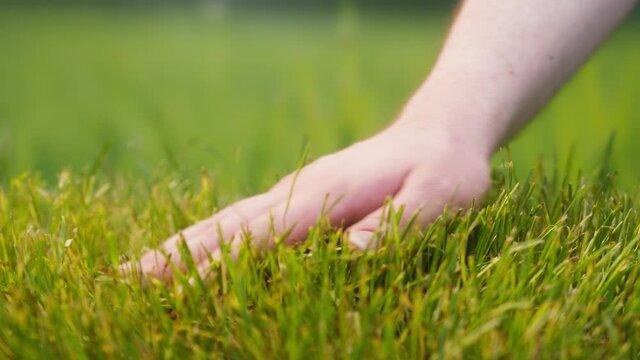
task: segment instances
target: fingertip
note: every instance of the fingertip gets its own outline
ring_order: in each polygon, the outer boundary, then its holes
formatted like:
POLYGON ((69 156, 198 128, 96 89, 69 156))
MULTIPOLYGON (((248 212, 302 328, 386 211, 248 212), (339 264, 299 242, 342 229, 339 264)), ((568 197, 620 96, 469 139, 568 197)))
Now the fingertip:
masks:
POLYGON ((221 260, 221 252, 222 251, 218 250, 211 254, 210 258, 206 259, 197 266, 197 272, 201 279, 206 283, 211 280, 213 265, 221 260))
POLYGON ((206 283, 210 280, 211 272, 211 264, 207 260, 206 264, 199 265, 197 271, 198 275, 202 281, 206 283))
POLYGON ((348 237, 348 243, 352 249, 360 251, 368 251, 374 242, 374 233, 369 231, 350 231, 347 233, 348 237))
POLYGON ((141 268, 140 262, 136 261, 128 261, 123 263, 118 266, 118 272, 121 279, 123 281, 127 284, 132 284, 132 281, 138 282, 139 280, 141 285, 146 285, 148 280, 142 271, 141 268))
POLYGON ((118 266, 119 274, 122 276, 127 276, 133 273, 134 267, 133 263, 131 262, 127 262, 123 263, 118 266))
POLYGON ((139 262, 135 264, 133 269, 141 276, 159 279, 164 281, 169 279, 172 275, 172 265, 179 267, 183 266, 180 261, 179 255, 176 253, 168 253, 158 250, 150 250, 142 256, 139 262))

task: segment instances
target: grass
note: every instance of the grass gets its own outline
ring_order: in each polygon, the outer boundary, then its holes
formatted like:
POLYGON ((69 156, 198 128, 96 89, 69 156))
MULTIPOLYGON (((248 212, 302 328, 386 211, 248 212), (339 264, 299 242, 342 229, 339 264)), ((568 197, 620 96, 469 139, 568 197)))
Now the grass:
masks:
POLYGON ((640 82, 640 50, 635 46, 636 22, 628 23, 512 146, 509 155, 496 157, 493 193, 482 206, 442 218, 421 233, 407 233, 392 225, 379 252, 358 254, 345 247, 340 233, 321 220, 303 245, 294 249, 281 246, 266 254, 245 249, 234 265, 213 267, 213 281, 202 283, 193 270, 167 284, 116 275, 117 265, 241 196, 261 190, 294 167, 307 143, 315 155, 336 149, 383 126, 429 70, 447 23, 442 16, 360 14, 268 14, 196 11, 192 9, 145 11, 13 8, 0 12, 0 339, 0 358, 334 358, 477 358, 631 358, 640 357, 640 269, 640 222, 635 139, 640 122, 633 86, 640 82), (607 146, 607 134, 616 130, 615 147, 607 146), (572 150, 571 162, 560 165, 572 150))
POLYGON ((101 175, 61 173, 55 186, 27 174, 16 178, 0 194, 0 355, 10 358, 193 358, 225 356, 235 358, 378 358, 469 357, 574 358, 637 357, 640 351, 638 338, 640 305, 640 225, 638 197, 619 192, 608 171, 589 179, 553 179, 536 172, 524 182, 516 182, 509 162, 496 172, 496 191, 486 206, 440 219, 422 233, 407 234, 392 225, 379 252, 361 255, 345 248, 340 234, 320 222, 303 245, 295 249, 282 246, 264 255, 245 248, 237 263, 227 267, 215 266, 211 283, 200 282, 195 269, 167 284, 116 275, 117 264, 187 224, 206 215, 218 202, 210 177, 203 173, 199 183, 161 175, 147 183, 124 178, 108 179, 101 175))

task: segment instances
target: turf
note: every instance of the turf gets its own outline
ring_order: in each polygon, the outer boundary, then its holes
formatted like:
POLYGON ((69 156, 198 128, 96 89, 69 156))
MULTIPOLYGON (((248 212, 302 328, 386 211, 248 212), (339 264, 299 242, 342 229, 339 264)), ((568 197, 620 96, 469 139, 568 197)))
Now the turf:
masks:
POLYGON ((556 181, 535 173, 525 182, 515 182, 508 162, 495 173, 497 191, 485 206, 442 218, 422 233, 408 233, 393 225, 385 236, 380 251, 360 255, 346 248, 339 232, 330 230, 322 220, 312 231, 307 241, 295 250, 283 245, 265 254, 245 248, 236 264, 212 267, 212 281, 202 282, 194 269, 167 284, 116 275, 117 265, 179 228, 208 214, 218 204, 210 178, 205 173, 198 184, 168 176, 145 183, 123 178, 109 180, 97 175, 61 173, 56 187, 28 175, 15 178, 0 194, 0 355, 11 358, 91 358, 112 357, 183 358, 221 356, 236 358, 363 358, 482 357, 511 356, 519 358, 634 357, 639 353, 640 273, 640 233, 637 197, 619 193, 606 169, 592 179, 556 181))
POLYGON ((492 195, 469 211, 448 214, 420 233, 409 233, 392 224, 379 251, 365 254, 350 252, 340 233, 321 220, 303 245, 293 249, 281 245, 267 254, 245 249, 235 264, 212 266, 213 280, 203 283, 192 269, 168 284, 119 275, 115 270, 122 261, 133 259, 177 230, 208 215, 237 198, 258 191, 295 166, 307 143, 314 155, 330 151, 378 129, 391 118, 427 71, 447 25, 440 14, 425 22, 420 14, 265 14, 183 10, 159 11, 12 9, 0 13, 0 108, 2 185, 0 189, 0 358, 419 358, 504 357, 527 358, 632 358, 640 356, 639 224, 634 137, 640 115, 632 89, 640 80, 634 22, 626 25, 512 147, 496 156, 492 195), (617 129, 616 139, 609 147, 607 134, 617 129), (542 151, 549 160, 537 162, 542 151))

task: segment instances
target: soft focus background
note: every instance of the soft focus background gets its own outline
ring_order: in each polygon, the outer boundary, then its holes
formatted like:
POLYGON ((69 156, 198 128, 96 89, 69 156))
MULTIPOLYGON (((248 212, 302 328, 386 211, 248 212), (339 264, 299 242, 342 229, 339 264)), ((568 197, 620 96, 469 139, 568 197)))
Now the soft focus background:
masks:
MULTIPOLYGON (((401 109, 407 98, 428 73, 447 30, 453 3, 408 1, 384 6, 377 3, 303 1, 240 2, 226 1, 175 3, 81 1, 54 5, 6 3, 0 7, 0 184, 25 171, 34 171, 53 181, 62 169, 85 171, 96 165, 108 174, 123 173, 145 178, 159 171, 172 171, 191 178, 205 168, 216 178, 222 191, 243 194, 261 190, 295 167, 307 145, 313 157, 341 148, 384 127, 401 109)), ((640 25, 635 16, 626 23, 526 131, 510 145, 516 169, 523 177, 543 158, 545 166, 563 168, 573 148, 574 170, 581 168, 588 174, 600 165, 609 135, 616 133, 612 160, 624 184, 634 185, 640 173, 637 155, 640 150, 640 25)))

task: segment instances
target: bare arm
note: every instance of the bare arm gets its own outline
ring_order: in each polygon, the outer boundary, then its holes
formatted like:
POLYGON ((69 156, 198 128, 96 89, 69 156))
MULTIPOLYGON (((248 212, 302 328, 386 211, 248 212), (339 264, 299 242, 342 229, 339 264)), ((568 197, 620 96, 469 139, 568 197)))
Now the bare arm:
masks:
POLYGON ((610 34, 631 10, 637 1, 633 0, 538 0, 531 1, 509 0, 465 0, 432 72, 409 104, 402 119, 435 123, 460 141, 460 136, 466 137, 490 156, 497 147, 526 124, 610 34))
POLYGON ((346 227, 351 243, 362 248, 371 247, 373 235, 384 217, 386 198, 392 198, 395 208, 404 207, 404 219, 416 214, 416 226, 425 225, 441 214, 445 206, 466 207, 489 188, 489 159, 497 147, 524 125, 618 25, 635 4, 634 0, 465 0, 440 56, 431 74, 409 102, 397 121, 379 134, 322 158, 306 167, 298 175, 286 177, 267 192, 234 204, 166 241, 160 250, 144 254, 140 266, 144 273, 162 277, 171 276, 168 260, 184 269, 177 246, 181 236, 185 239, 201 272, 207 274, 210 258, 220 259, 220 241, 230 241, 234 252, 239 248, 244 233, 250 232, 255 246, 272 246, 275 235, 287 233, 286 241, 292 244, 303 240, 321 215, 327 215, 333 224, 346 227))

